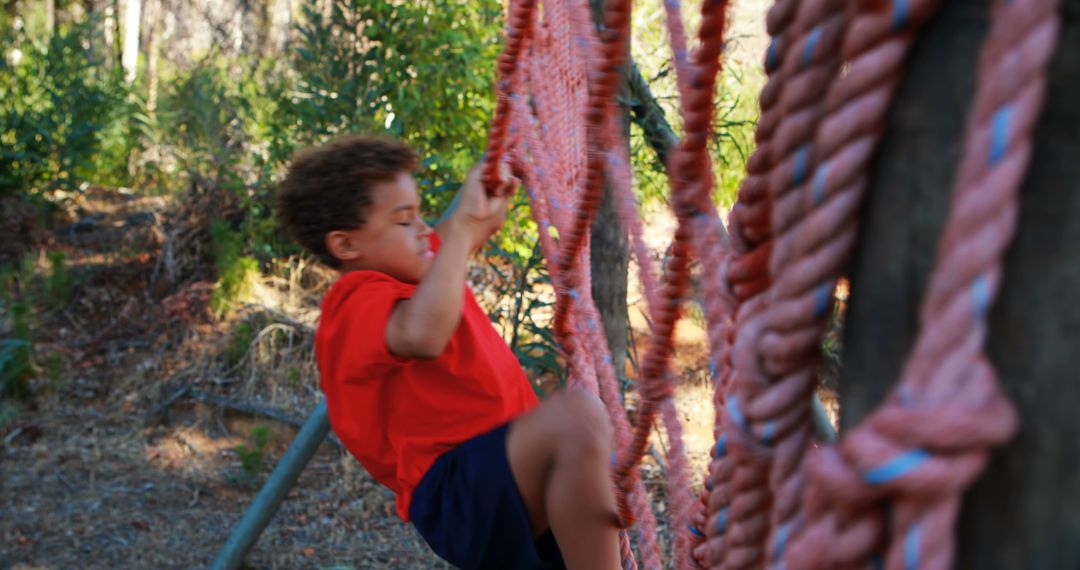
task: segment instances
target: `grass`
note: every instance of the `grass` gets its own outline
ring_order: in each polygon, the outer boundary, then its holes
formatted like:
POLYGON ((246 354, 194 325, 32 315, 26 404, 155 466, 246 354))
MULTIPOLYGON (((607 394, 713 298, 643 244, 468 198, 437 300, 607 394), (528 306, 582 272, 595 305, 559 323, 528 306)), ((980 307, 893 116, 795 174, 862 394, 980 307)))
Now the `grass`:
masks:
POLYGON ((243 486, 254 487, 258 485, 261 479, 262 470, 270 437, 270 429, 265 425, 254 425, 248 437, 248 441, 237 446, 235 450, 240 462, 240 471, 234 474, 235 480, 243 486))

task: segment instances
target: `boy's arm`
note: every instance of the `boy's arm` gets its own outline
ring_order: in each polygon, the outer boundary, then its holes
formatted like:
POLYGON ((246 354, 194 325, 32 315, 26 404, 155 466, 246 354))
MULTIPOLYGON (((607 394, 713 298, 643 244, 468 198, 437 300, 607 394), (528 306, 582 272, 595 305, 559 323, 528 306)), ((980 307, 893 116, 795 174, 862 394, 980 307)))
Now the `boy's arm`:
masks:
POLYGON ((393 311, 386 328, 386 341, 390 352, 400 357, 428 359, 439 357, 460 321, 468 257, 471 255, 473 238, 466 231, 448 231, 442 237, 443 241, 429 269, 420 282, 411 298, 398 302, 393 311))
POLYGON ((444 350, 460 321, 468 260, 473 251, 500 226, 506 215, 507 198, 487 198, 480 182, 480 172, 477 167, 470 174, 460 191, 460 205, 437 228, 442 242, 430 268, 424 275, 411 298, 400 302, 395 306, 386 328, 386 343, 391 352, 399 357, 429 359, 438 357, 444 350))

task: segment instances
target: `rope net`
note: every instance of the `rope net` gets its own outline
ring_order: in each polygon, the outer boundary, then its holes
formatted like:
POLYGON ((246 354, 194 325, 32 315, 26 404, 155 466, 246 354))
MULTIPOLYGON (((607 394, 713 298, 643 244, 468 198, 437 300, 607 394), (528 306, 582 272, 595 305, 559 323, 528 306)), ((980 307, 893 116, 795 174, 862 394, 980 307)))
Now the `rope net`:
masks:
MULTIPOLYGON (((983 350, 987 315, 1000 283, 1003 253, 1016 226, 1016 195, 1031 153, 1030 135, 1042 103, 1046 70, 1060 26, 1056 0, 994 0, 949 215, 920 314, 922 329, 892 396, 833 447, 814 441, 811 417, 823 330, 857 236, 858 212, 868 185, 870 162, 886 127, 885 114, 902 75, 904 58, 921 27, 935 14, 940 0, 776 0, 765 18, 771 40, 764 62, 768 80, 762 91, 755 147, 726 228, 710 198, 714 182, 706 145, 711 133, 714 91, 723 45, 728 3, 704 0, 694 50, 689 50, 679 0, 664 0, 685 133, 667 163, 676 228, 666 265, 657 272, 644 241, 614 97, 628 55, 630 0, 606 0, 601 24, 592 21, 588 0, 510 0, 504 52, 498 61, 498 102, 490 130, 484 179, 491 192, 502 187, 498 165, 505 159, 528 193, 556 296, 553 331, 568 363, 570 383, 599 393, 612 419, 618 452, 612 469, 621 525, 632 530, 643 567, 662 568, 655 515, 637 470, 658 415, 667 436, 667 512, 674 535, 674 566, 681 569, 804 568, 949 568, 953 557, 952 531, 962 492, 980 474, 991 447, 1009 440, 1018 421, 983 350), (628 418, 590 287, 588 232, 607 180, 639 269, 651 327, 637 385, 638 407, 628 418), (674 405, 673 332, 688 291, 693 260, 700 265, 699 289, 708 325, 717 437, 701 495, 695 498, 674 405)), ((628 532, 621 534, 624 568, 637 568, 628 532)))

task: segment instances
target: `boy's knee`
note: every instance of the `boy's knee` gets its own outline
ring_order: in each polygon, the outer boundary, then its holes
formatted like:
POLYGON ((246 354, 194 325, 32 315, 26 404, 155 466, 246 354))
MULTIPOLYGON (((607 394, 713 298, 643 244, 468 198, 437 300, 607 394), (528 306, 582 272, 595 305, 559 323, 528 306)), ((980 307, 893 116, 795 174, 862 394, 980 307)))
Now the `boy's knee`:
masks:
POLYGON ((577 455, 597 455, 605 457, 609 456, 613 447, 613 430, 606 409, 598 397, 584 390, 570 390, 560 395, 558 419, 562 434, 560 450, 577 455))

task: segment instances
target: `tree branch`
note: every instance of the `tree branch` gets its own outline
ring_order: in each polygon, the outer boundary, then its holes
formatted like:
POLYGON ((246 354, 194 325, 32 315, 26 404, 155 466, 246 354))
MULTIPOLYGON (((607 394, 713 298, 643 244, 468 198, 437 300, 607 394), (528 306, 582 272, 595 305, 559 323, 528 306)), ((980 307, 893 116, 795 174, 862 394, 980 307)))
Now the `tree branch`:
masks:
POLYGON ((635 61, 631 60, 627 70, 627 81, 632 99, 629 105, 632 120, 643 130, 645 139, 657 154, 661 163, 666 164, 666 160, 671 151, 678 142, 678 138, 673 131, 661 107, 652 93, 648 83, 642 75, 635 61))

